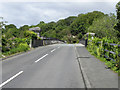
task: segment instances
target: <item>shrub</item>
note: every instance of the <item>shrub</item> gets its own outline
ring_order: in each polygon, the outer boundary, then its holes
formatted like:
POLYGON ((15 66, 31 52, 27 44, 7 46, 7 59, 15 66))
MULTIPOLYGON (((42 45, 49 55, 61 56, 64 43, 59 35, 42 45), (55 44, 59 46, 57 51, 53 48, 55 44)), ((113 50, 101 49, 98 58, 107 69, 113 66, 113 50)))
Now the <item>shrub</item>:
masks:
POLYGON ((20 52, 24 52, 30 49, 28 44, 26 43, 20 43, 17 47, 12 49, 9 51, 4 53, 4 55, 8 55, 13 54, 20 52))
POLYGON ((93 55, 98 56, 96 57, 101 58, 102 57, 103 59, 105 54, 108 58, 105 59, 106 64, 105 62, 105 64, 113 70, 117 72, 120 70, 119 68, 120 66, 119 67, 120 57, 117 55, 120 54, 119 51, 120 53, 120 48, 117 46, 120 45, 120 43, 119 41, 116 46, 116 44, 111 45, 109 44, 114 43, 114 41, 106 37, 105 37, 101 39, 95 37, 92 41, 90 38, 89 37, 88 44, 87 49, 88 47, 88 49, 91 53, 93 55), (111 60, 110 58, 114 59, 116 61, 111 60), (110 53, 111 51, 115 53, 110 53), (104 51, 104 50, 108 50, 109 51, 104 51), (90 39, 91 41, 89 41, 90 39))
POLYGON ((29 50, 29 45, 26 43, 20 43, 18 46, 18 47, 20 51, 21 53, 21 51, 25 51, 29 50))

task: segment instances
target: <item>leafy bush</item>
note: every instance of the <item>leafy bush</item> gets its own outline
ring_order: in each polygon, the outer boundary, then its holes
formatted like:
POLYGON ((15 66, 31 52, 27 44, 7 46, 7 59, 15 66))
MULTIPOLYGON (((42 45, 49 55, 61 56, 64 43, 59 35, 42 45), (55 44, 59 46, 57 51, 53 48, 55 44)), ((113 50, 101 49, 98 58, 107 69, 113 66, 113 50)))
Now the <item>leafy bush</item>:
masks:
POLYGON ((88 28, 88 32, 92 32, 95 33, 97 37, 102 38, 107 36, 108 37, 111 39, 112 39, 117 42, 119 37, 117 37, 118 31, 114 29, 114 25, 117 23, 116 16, 114 14, 109 14, 111 15, 105 16, 102 18, 94 20, 93 24, 88 28))
POLYGON ((12 41, 16 44, 13 46, 17 47, 20 43, 26 43, 26 41, 29 46, 30 42, 30 38, 16 38, 12 41))
POLYGON ((4 55, 8 55, 13 54, 20 52, 24 52, 30 49, 27 43, 20 43, 17 47, 12 49, 9 51, 4 53, 4 55))
POLYGON ((105 64, 113 70, 117 72, 120 70, 119 68, 120 66, 119 67, 120 57, 117 55, 120 54, 120 47, 117 46, 120 44, 120 42, 116 44, 114 44, 113 45, 114 41, 109 39, 109 38, 106 37, 101 39, 95 37, 92 41, 89 37, 88 47, 87 45, 88 50, 92 53, 90 54, 92 54, 100 58, 102 57, 103 59, 105 54, 108 58, 105 58, 105 64), (114 60, 109 59, 111 58, 114 60), (112 46, 111 44, 112 43, 112 46))
POLYGON ((32 39, 37 39, 37 34, 35 32, 31 31, 25 31, 24 34, 24 36, 32 39))

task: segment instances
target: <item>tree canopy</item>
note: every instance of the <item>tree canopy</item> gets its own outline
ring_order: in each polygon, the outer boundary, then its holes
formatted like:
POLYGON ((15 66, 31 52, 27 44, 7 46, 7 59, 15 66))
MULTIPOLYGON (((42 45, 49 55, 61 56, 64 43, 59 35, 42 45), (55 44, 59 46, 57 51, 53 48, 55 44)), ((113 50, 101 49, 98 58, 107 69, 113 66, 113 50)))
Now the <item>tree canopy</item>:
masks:
MULTIPOLYGON (((115 28, 119 33, 118 32, 117 36, 120 37, 120 2, 118 2, 116 6, 117 18, 118 22, 115 26, 115 28)), ((120 38, 119 39, 120 41, 120 38)))
MULTIPOLYGON (((3 35, 3 39, 7 38, 6 39, 11 40, 15 38, 25 38, 36 37, 36 34, 34 32, 30 32, 29 29, 29 28, 36 27, 40 27, 41 29, 40 35, 44 37, 48 37, 55 38, 62 40, 67 41, 67 43, 74 43, 79 42, 79 40, 83 38, 84 35, 88 32, 92 32, 96 33, 96 36, 102 38, 107 36, 108 37, 117 41, 119 37, 120 33, 119 34, 120 20, 120 2, 116 5, 117 13, 117 17, 113 14, 104 14, 103 12, 97 11, 89 12, 84 14, 80 14, 77 16, 70 16, 64 19, 61 19, 56 22, 52 21, 52 22, 45 23, 44 21, 40 21, 40 23, 36 25, 30 25, 32 26, 25 25, 18 28, 13 24, 7 25, 5 27, 2 31, 3 35)), ((7 42, 5 40, 3 41, 7 42)))

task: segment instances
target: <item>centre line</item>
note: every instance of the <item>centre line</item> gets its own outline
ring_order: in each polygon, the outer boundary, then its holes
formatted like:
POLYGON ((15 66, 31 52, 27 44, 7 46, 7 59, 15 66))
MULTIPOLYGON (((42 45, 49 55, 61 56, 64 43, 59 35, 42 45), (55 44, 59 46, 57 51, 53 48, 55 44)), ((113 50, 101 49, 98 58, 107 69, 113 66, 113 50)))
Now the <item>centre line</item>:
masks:
POLYGON ((35 61, 35 63, 39 62, 39 61, 48 55, 49 54, 46 54, 40 58, 39 59, 35 61))
POLYGON ((54 49, 50 52, 53 52, 57 49, 54 49))
POLYGON ((1 84, 0 85, 0 89, 2 87, 9 82, 24 72, 22 71, 21 71, 6 81, 1 84))

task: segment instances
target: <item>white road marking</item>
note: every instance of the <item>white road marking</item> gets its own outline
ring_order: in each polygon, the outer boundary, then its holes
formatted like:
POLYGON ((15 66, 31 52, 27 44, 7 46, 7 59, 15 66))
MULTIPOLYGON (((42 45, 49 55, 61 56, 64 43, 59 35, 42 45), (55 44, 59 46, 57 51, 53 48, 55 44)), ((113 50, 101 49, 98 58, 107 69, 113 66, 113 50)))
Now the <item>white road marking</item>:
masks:
POLYGON ((50 52, 53 52, 57 49, 54 49, 50 52))
POLYGON ((59 46, 58 48, 60 48, 59 46))
POLYGON ((0 85, 0 89, 2 87, 9 82, 24 72, 22 71, 21 71, 6 81, 1 84, 0 85))
POLYGON ((48 55, 49 54, 46 54, 40 58, 39 59, 35 61, 35 63, 39 62, 39 61, 48 55))

